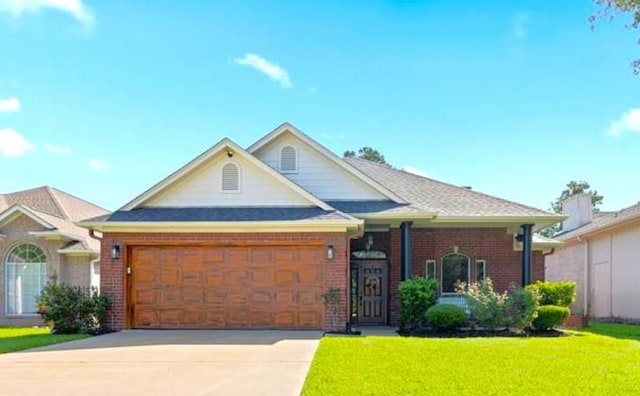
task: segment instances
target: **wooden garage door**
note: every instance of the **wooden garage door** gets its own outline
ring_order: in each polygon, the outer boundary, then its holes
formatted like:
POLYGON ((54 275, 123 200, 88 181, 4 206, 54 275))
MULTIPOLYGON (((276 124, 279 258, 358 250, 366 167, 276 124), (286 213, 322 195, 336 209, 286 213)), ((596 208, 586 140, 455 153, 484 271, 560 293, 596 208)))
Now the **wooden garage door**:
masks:
POLYGON ((131 326, 137 328, 321 328, 324 308, 322 298, 323 275, 322 268, 322 246, 258 247, 209 247, 203 246, 155 247, 134 247, 132 252, 129 301, 131 326))

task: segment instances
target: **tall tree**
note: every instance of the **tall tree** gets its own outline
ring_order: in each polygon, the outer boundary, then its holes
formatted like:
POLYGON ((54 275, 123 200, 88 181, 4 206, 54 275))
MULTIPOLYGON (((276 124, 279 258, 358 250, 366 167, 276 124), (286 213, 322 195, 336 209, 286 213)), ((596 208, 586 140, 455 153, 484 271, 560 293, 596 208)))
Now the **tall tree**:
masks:
MULTIPOLYGON (((364 159, 382 164, 388 165, 388 164, 384 156, 377 150, 373 148, 369 147, 363 147, 357 151, 357 157, 363 159, 364 159)), ((344 152, 343 156, 347 158, 352 157, 356 157, 356 152, 352 150, 349 150, 344 152)))
MULTIPOLYGON (((571 181, 566 184, 567 188, 562 191, 559 197, 557 197, 554 201, 550 203, 550 210, 556 213, 562 213, 562 203, 567 199, 577 194, 587 194, 591 195, 591 204, 593 209, 597 210, 598 206, 602 204, 604 197, 598 194, 597 190, 592 190, 589 183, 585 181, 571 181)), ((557 224, 540 231, 540 234, 547 237, 550 237, 561 230, 561 224, 557 224)))
MULTIPOLYGON (((640 0, 594 0, 597 6, 599 7, 597 12, 589 18, 593 30, 596 20, 601 19, 611 20, 615 17, 621 14, 630 14, 632 18, 631 22, 626 24, 625 27, 629 29, 638 29, 640 26, 640 0)), ((635 75, 640 75, 640 59, 636 59, 631 63, 635 75)), ((638 42, 640 45, 640 38, 638 42)))

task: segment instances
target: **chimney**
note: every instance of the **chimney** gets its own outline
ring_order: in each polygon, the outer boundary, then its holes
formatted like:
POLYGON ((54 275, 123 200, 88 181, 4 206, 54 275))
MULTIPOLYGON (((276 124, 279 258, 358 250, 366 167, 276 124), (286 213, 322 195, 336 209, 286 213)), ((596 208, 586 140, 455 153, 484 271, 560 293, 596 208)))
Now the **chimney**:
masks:
POLYGON ((591 195, 585 194, 576 194, 565 200, 562 204, 563 210, 563 214, 569 217, 562 222, 562 231, 570 231, 589 223, 592 221, 592 216, 591 195))

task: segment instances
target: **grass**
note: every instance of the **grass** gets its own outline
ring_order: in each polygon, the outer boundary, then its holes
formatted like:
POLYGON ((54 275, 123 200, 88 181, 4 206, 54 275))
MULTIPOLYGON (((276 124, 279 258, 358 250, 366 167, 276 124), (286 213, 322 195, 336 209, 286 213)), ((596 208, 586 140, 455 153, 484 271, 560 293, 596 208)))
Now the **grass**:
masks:
POLYGON ((587 394, 591 395, 636 394, 640 386, 640 342, 620 338, 615 335, 639 334, 640 329, 614 325, 603 326, 599 324, 589 327, 589 332, 572 332, 576 336, 553 338, 475 338, 457 339, 369 337, 326 337, 322 339, 304 386, 303 394, 307 396, 352 394, 363 395, 435 395, 448 394, 471 395, 554 395, 587 394), (612 337, 593 334, 597 332, 606 333, 612 337))
POLYGON ((590 322, 588 327, 581 329, 582 331, 591 333, 598 334, 620 339, 626 339, 640 341, 640 325, 620 324, 597 322, 590 322))
POLYGON ((0 354, 39 347, 54 344, 76 340, 88 337, 88 335, 82 334, 63 335, 61 334, 51 334, 49 328, 37 327, 0 327, 0 354))

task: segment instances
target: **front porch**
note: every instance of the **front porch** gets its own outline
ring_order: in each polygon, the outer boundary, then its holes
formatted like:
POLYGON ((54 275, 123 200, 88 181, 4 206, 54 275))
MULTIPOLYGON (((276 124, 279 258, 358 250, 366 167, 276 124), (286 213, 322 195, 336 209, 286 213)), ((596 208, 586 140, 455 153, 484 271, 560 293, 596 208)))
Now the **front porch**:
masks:
POLYGON ((442 228, 412 228, 409 224, 394 228, 367 231, 361 238, 351 241, 350 254, 348 315, 351 324, 361 326, 398 325, 399 306, 398 286, 402 280, 415 276, 429 276, 438 280, 440 297, 444 299, 456 298, 454 285, 458 281, 469 283, 491 278, 497 290, 505 290, 512 284, 528 284, 544 277, 544 259, 542 250, 533 246, 530 225, 525 225, 519 236, 522 243, 522 249, 516 236, 506 228, 466 228, 460 227, 442 228))

